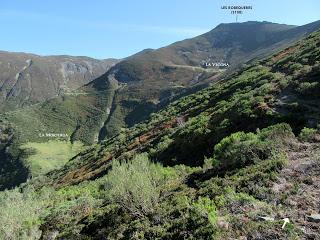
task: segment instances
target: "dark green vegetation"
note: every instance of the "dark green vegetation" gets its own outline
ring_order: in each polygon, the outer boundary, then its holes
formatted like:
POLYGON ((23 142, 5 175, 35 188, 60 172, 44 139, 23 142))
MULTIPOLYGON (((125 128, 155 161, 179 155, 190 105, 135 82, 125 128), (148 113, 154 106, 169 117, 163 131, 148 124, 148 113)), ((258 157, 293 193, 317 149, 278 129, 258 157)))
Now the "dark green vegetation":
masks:
MULTIPOLYGON (((0 235, 2 239, 38 239, 42 235, 43 239, 316 239, 320 234, 319 224, 307 216, 318 212, 319 201, 320 143, 320 98, 320 31, 269 57, 251 64, 223 79, 212 83, 209 87, 175 101, 163 109, 151 115, 149 119, 128 129, 122 129, 117 136, 93 145, 73 158, 62 168, 40 177, 32 179, 17 189, 0 192, 0 222, 11 222, 7 225, 1 224, 0 235), (283 218, 289 218, 290 222, 282 230, 283 218)), ((0 137, 8 140, 10 135, 10 125, 2 123, 7 134, 0 137)))
POLYGON ((28 171, 25 165, 20 161, 7 161, 11 158, 11 154, 8 151, 8 147, 11 146, 14 136, 12 126, 6 121, 1 120, 0 123, 0 163, 1 167, 0 174, 0 189, 11 188, 22 182, 26 181, 28 175, 28 171))

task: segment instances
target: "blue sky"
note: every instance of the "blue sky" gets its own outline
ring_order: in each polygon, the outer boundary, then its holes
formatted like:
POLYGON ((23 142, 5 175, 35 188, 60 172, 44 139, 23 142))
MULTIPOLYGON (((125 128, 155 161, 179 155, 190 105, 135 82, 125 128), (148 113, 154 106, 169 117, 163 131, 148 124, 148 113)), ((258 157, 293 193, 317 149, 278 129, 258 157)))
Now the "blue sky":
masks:
POLYGON ((253 9, 245 12, 237 18, 239 22, 251 20, 267 21, 297 25, 302 25, 320 19, 320 0, 310 0, 297 1, 289 0, 248 0, 244 1, 214 0, 120 0, 114 1, 108 0, 0 0, 0 50, 20 52, 29 52, 42 55, 53 55, 62 54, 88 56, 98 58, 106 58, 111 57, 122 58, 147 48, 158 48, 174 42, 199 35, 210 30, 220 23, 235 22, 235 16, 220 8, 224 5, 252 5, 253 9))

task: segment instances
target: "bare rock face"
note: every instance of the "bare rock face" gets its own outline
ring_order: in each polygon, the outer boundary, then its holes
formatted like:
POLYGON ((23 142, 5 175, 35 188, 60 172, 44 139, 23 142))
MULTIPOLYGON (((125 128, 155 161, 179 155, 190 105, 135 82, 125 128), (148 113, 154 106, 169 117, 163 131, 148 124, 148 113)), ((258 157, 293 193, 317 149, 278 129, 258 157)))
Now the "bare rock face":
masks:
POLYGON ((84 57, 60 56, 41 56, 23 53, 13 53, 0 51, 0 111, 7 111, 15 109, 19 107, 40 102, 68 91, 72 91, 85 84, 102 75, 112 66, 118 61, 114 59, 100 60, 84 57))

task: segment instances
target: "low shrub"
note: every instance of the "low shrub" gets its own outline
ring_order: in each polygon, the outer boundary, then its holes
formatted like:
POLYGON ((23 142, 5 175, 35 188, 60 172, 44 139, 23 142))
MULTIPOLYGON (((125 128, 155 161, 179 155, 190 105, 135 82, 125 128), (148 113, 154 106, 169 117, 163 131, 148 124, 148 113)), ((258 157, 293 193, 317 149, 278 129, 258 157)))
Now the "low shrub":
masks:
POLYGON ((303 141, 311 141, 313 140, 315 135, 317 132, 317 130, 316 129, 304 127, 301 131, 299 135, 299 139, 303 141))
POLYGON ((40 226, 42 222, 42 219, 46 213, 45 207, 50 195, 50 192, 40 191, 42 192, 37 193, 31 188, 27 188, 23 190, 17 188, 13 190, 0 192, 0 239, 7 240, 31 240, 40 239, 41 233, 40 226))
POLYGON ((166 174, 163 175, 162 166, 150 162, 146 154, 140 154, 142 155, 137 155, 130 161, 124 162, 114 161, 112 165, 112 170, 108 173, 104 187, 107 191, 107 198, 113 203, 117 203, 125 210, 134 216, 140 217, 148 215, 154 212, 160 202, 161 192, 160 186, 165 182, 166 174))
POLYGON ((288 124, 277 124, 261 130, 258 129, 256 134, 254 133, 237 132, 221 140, 214 148, 214 161, 218 161, 218 167, 224 170, 230 171, 236 169, 265 160, 271 157, 273 153, 278 152, 281 146, 294 136, 290 127, 288 124))

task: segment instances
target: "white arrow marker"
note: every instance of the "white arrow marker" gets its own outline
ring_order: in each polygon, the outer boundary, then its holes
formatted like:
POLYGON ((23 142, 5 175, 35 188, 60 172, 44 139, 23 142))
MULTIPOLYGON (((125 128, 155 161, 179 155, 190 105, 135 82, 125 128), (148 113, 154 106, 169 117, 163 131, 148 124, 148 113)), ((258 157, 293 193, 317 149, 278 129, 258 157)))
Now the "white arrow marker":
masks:
POLYGON ((289 219, 290 218, 284 218, 283 220, 284 222, 282 226, 282 229, 284 229, 285 225, 290 222, 289 219))

